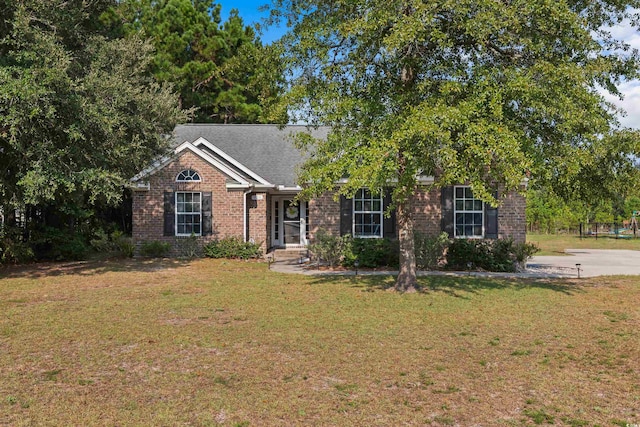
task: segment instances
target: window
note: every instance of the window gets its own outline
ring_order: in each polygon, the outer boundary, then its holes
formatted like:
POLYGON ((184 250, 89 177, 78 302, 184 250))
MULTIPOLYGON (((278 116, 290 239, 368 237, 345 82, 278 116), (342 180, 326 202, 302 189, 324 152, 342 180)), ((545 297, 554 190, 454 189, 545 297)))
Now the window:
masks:
POLYGON ((188 236, 192 234, 200 236, 202 233, 201 223, 202 225, 201 198, 201 193, 197 192, 176 192, 176 235, 181 236, 188 236))
POLYGON ((200 182, 201 180, 199 174, 195 171, 191 169, 187 169, 182 171, 177 175, 176 181, 179 182, 200 182))
POLYGON ((383 236, 383 200, 382 196, 374 195, 367 189, 359 189, 356 193, 353 199, 353 237, 375 238, 383 236))
POLYGON ((456 186, 454 190, 454 221, 455 237, 482 238, 484 234, 484 205, 482 201, 474 198, 473 192, 470 187, 456 186))

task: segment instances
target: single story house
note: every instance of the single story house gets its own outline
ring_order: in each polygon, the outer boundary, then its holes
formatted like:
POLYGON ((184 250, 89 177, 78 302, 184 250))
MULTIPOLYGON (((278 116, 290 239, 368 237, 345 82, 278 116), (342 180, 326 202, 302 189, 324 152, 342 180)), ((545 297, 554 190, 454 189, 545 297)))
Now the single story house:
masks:
MULTIPOLYGON (((376 238, 397 236, 395 216, 385 217, 383 213, 389 202, 389 196, 373 194, 366 189, 359 190, 351 200, 341 196, 337 202, 330 193, 306 202, 292 203, 301 188, 296 180, 296 167, 304 160, 302 154, 294 147, 290 137, 291 133, 307 129, 303 126, 246 125, 186 124, 177 126, 174 132, 176 146, 172 155, 162 158, 132 179, 133 197, 133 238, 138 246, 144 241, 164 241, 173 243, 178 238, 194 235, 202 242, 233 236, 262 244, 264 249, 305 247, 320 228, 335 235, 350 234, 357 237, 376 238)), ((429 187, 434 178, 420 178, 425 185, 417 194, 415 205, 415 229, 424 233, 435 234, 445 231, 452 237, 494 238, 510 236, 521 242, 525 240, 525 198, 516 192, 507 194, 499 208, 493 208, 474 197, 469 186, 459 185, 438 189, 429 187)), ((329 128, 319 128, 313 131, 315 137, 326 136, 329 128)))

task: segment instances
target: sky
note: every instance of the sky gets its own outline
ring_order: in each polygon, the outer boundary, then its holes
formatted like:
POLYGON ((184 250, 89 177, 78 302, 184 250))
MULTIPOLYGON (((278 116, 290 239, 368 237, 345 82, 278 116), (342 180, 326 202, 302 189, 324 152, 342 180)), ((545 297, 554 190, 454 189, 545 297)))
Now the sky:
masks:
MULTIPOLYGON (((624 109, 627 113, 626 117, 620 117, 620 122, 624 126, 640 129, 640 80, 622 82, 619 87, 624 95, 624 101, 607 93, 603 93, 605 99, 624 109)), ((259 11, 260 6, 268 4, 270 0, 235 0, 226 2, 221 0, 222 8, 221 16, 223 23, 228 17, 229 13, 232 8, 236 8, 246 24, 253 24, 258 23, 269 14, 259 11)), ((614 35, 627 41, 631 46, 640 50, 640 33, 627 23, 612 28, 611 30, 614 35)), ((259 35, 263 43, 267 44, 279 38, 287 28, 277 27, 271 27, 259 35)))

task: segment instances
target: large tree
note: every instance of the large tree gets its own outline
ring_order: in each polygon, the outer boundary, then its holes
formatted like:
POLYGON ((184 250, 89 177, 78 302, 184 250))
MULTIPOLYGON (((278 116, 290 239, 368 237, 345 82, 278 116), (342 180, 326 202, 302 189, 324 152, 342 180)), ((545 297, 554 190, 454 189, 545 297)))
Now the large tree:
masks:
POLYGON ((178 89, 183 108, 195 108, 194 122, 237 123, 269 122, 268 107, 274 103, 281 90, 282 73, 274 72, 280 64, 275 58, 271 47, 263 46, 252 27, 246 26, 236 10, 231 10, 228 20, 222 24, 220 19, 221 6, 212 0, 122 0, 112 17, 118 22, 122 21, 125 34, 139 34, 150 39, 155 48, 153 73, 158 81, 172 83, 178 89))
POLYGON ((0 176, 0 194, 4 214, 9 214, 15 207, 56 205, 59 209, 71 209, 78 204, 102 202, 115 204, 122 197, 122 186, 154 157, 166 150, 168 141, 165 135, 169 134, 177 122, 185 120, 186 116, 179 108, 178 98, 169 87, 156 84, 150 72, 151 46, 139 38, 111 39, 100 18, 107 10, 115 5, 115 0, 99 0, 88 2, 72 2, 60 0, 0 0, 0 176))
POLYGON ((360 186, 379 191, 394 182, 393 204, 397 210, 400 247, 400 271, 395 288, 409 291, 416 286, 412 205, 419 175, 437 176, 436 187, 469 182, 475 195, 494 205, 500 202, 492 196, 497 187, 516 191, 529 172, 539 179, 561 186, 576 182, 591 151, 600 149, 602 137, 610 135, 617 126, 614 108, 606 104, 600 92, 602 88, 617 95, 616 82, 637 75, 638 55, 604 28, 628 18, 638 18, 630 7, 637 7, 640 2, 612 0, 449 0, 437 1, 411 0, 274 0, 272 18, 285 20, 292 30, 282 39, 288 63, 290 89, 287 100, 294 121, 333 126, 326 141, 313 140, 309 135, 299 137, 299 146, 309 148, 310 157, 300 172, 301 182, 309 183, 300 197, 306 197, 332 189, 350 197, 360 186), (335 182, 348 176, 348 184, 336 188, 335 182))

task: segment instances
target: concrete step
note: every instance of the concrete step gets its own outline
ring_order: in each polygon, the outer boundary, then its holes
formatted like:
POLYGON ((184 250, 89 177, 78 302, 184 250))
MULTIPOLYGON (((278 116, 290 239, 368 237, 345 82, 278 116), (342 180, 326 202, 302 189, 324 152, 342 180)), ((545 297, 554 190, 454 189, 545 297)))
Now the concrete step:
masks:
POLYGON ((308 253, 307 249, 276 249, 269 252, 268 256, 272 256, 275 262, 300 262, 308 257, 308 253))

